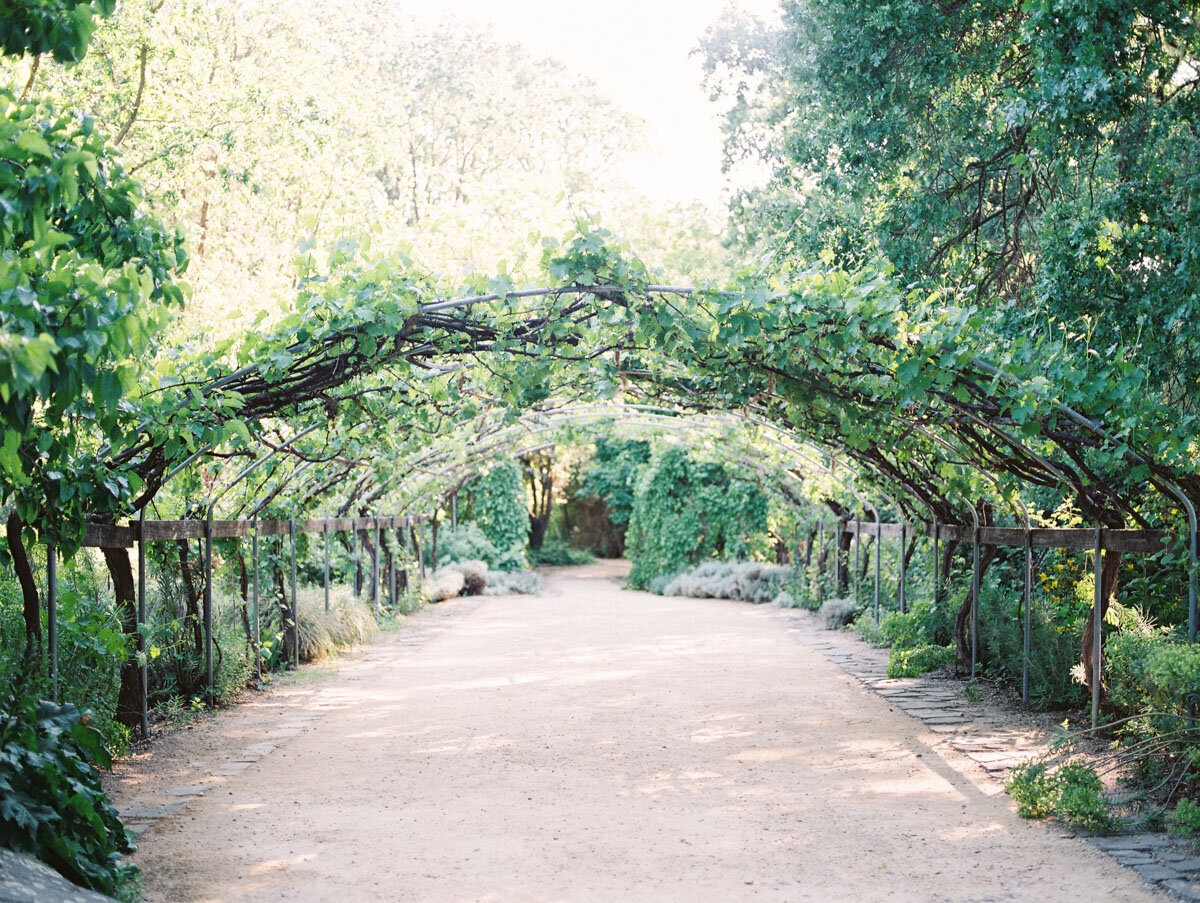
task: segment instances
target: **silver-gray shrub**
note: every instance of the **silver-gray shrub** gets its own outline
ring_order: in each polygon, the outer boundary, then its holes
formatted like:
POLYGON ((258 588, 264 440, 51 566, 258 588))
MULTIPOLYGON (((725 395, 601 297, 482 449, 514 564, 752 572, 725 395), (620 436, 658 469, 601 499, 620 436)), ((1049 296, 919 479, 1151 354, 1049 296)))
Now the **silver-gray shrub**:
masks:
POLYGON ((663 586, 662 593, 669 596, 687 596, 695 598, 721 598, 763 604, 771 602, 783 591, 790 570, 785 566, 749 561, 735 562, 707 561, 692 570, 676 576, 663 586))

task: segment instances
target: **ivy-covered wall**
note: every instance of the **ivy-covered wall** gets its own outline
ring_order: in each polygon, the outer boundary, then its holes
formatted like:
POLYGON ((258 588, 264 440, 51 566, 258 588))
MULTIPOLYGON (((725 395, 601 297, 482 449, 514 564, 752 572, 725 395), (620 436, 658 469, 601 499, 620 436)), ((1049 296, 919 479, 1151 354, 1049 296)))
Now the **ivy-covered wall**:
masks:
POLYGON ((469 503, 464 520, 474 521, 479 526, 487 540, 505 557, 504 570, 518 570, 526 567, 525 550, 528 544, 530 521, 525 502, 525 485, 518 465, 512 461, 505 461, 496 465, 470 484, 468 488, 469 503))
POLYGON ((767 532, 768 500, 757 484, 732 476, 722 465, 694 460, 682 449, 667 446, 656 449, 637 477, 625 552, 633 565, 629 578, 631 586, 644 589, 655 576, 674 574, 709 558, 733 559, 746 557, 767 532))

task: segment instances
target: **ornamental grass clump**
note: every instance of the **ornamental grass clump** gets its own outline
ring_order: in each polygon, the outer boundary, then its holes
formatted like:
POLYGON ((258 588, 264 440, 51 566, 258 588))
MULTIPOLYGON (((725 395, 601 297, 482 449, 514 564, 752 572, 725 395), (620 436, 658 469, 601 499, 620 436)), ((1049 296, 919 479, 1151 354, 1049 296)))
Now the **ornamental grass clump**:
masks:
POLYGON ((297 628, 300 660, 307 662, 319 661, 370 641, 379 633, 379 625, 367 602, 359 601, 336 594, 331 598, 330 611, 325 611, 322 593, 311 591, 300 595, 298 607, 298 621, 297 628))

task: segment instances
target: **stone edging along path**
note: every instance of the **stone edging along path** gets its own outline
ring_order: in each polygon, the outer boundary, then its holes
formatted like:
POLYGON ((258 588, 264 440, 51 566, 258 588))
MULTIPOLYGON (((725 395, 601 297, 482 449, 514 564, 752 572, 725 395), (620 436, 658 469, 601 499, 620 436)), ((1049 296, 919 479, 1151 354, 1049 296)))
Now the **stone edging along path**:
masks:
MULTIPOLYGON (((973 703, 967 700, 965 680, 941 677, 887 678, 888 650, 868 645, 849 630, 831 630, 820 624, 818 616, 805 610, 779 609, 777 616, 787 624, 794 639, 818 650, 863 685, 923 724, 942 739, 932 747, 950 758, 964 757, 977 765, 994 782, 999 793, 1010 770, 1047 750, 1051 737, 1044 724, 998 699, 983 699, 973 703)), ((1200 853, 1194 843, 1177 841, 1164 834, 1138 834, 1087 838, 1119 863, 1135 870, 1142 878, 1187 901, 1200 901, 1200 853)))

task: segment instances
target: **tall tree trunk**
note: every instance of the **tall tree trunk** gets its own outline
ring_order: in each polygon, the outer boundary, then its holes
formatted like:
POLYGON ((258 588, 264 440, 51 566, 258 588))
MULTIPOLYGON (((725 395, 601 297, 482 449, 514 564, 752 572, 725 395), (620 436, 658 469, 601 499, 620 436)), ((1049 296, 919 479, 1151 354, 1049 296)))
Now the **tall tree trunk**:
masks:
POLYGON ((804 555, 804 569, 810 568, 811 564, 816 534, 816 528, 810 528, 805 538, 804 555))
MULTIPOLYGON (((910 536, 903 552, 904 570, 905 576, 911 571, 911 561, 915 553, 917 544, 917 536, 910 536)), ((896 598, 900 599, 900 576, 898 573, 897 578, 897 587, 896 598)))
MULTIPOLYGON (((113 583, 114 593, 122 629, 130 646, 135 647, 138 630, 136 594, 136 587, 128 551, 123 548, 103 548, 102 552, 113 583)), ((141 676, 136 655, 132 653, 121 663, 120 676, 120 685, 116 707, 116 718, 120 723, 132 728, 140 726, 143 700, 141 676)))
POLYGON ((540 549, 544 542, 552 512, 553 490, 553 458, 547 454, 528 455, 523 461, 531 498, 529 543, 532 550, 540 549))
POLYGON ((35 645, 39 652, 42 635, 40 611, 40 597, 22 535, 24 526, 14 506, 7 520, 6 532, 10 555, 22 593, 24 622, 27 644, 35 645))

